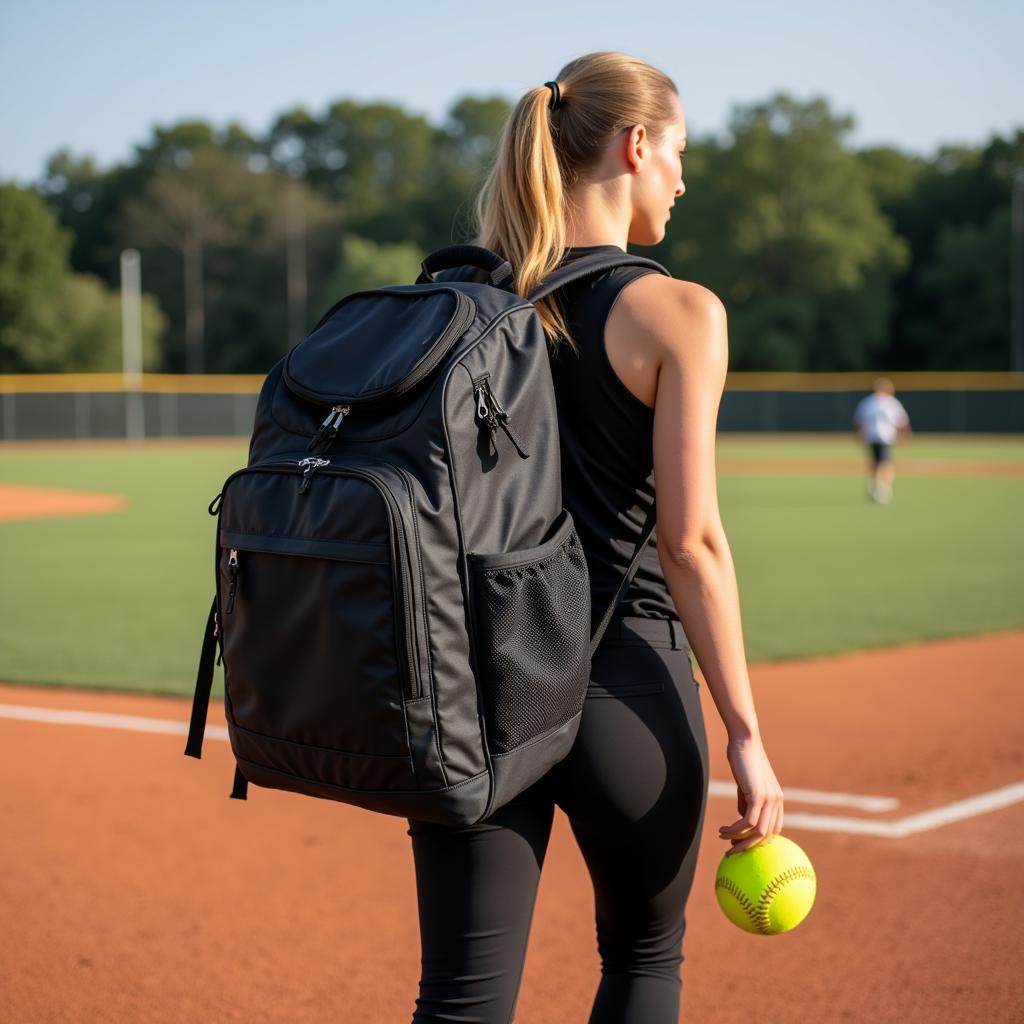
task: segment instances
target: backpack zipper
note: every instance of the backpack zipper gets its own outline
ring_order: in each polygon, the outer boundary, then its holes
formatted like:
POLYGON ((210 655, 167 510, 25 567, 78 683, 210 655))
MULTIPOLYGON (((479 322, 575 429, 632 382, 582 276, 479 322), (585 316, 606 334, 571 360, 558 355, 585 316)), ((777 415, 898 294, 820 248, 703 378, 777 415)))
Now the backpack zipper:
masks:
MULTIPOLYGON (((392 560, 393 577, 400 576, 399 617, 402 624, 403 640, 407 658, 398 662, 404 668, 405 690, 413 700, 422 696, 422 680, 419 672, 413 630, 413 603, 414 585, 407 568, 407 561, 400 556, 392 560)), ((382 496, 387 508, 392 535, 396 537, 396 542, 404 544, 405 534, 400 511, 388 487, 370 471, 355 467, 333 467, 327 474, 337 476, 352 476, 370 481, 382 496)), ((322 466, 328 465, 330 460, 306 458, 302 459, 276 459, 241 468, 230 475, 225 482, 221 492, 223 494, 234 477, 246 472, 296 470, 305 465, 300 491, 308 490, 313 473, 322 466)), ((230 549, 228 566, 231 578, 226 614, 233 610, 238 570, 237 549, 230 549), (235 559, 234 569, 231 560, 232 554, 235 559)), ((217 512, 219 532, 222 503, 217 512)))
POLYGON ((351 407, 347 405, 336 404, 332 406, 331 410, 310 442, 307 450, 315 451, 319 446, 328 447, 336 438, 341 422, 350 411, 351 407))
POLYGON ((225 614, 230 614, 233 612, 236 596, 238 572, 238 550, 234 548, 229 550, 228 567, 228 571, 230 580, 227 604, 225 610, 225 614))
POLYGON ((485 373, 481 377, 472 379, 477 402, 477 418, 481 421, 486 423, 492 434, 500 427, 506 434, 522 458, 528 458, 530 454, 513 432, 509 415, 498 402, 490 387, 489 373, 485 373))
POLYGON ((493 434, 498 428, 496 412, 486 398, 485 380, 489 374, 485 374, 479 378, 474 378, 473 385, 477 404, 476 415, 478 420, 487 425, 493 434))
POLYGON ((305 467, 303 473, 302 480, 299 487, 298 493, 302 495, 306 494, 311 486, 313 473, 319 468, 330 464, 330 460, 317 457, 308 457, 297 461, 297 465, 305 467))

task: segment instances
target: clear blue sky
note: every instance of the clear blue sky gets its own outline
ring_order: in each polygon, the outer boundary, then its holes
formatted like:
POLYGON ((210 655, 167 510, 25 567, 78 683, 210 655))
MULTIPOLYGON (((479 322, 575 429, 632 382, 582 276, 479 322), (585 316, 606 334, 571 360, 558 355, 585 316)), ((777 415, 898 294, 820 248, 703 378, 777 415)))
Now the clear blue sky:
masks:
POLYGON ((1024 4, 1010 0, 978 0, 972 5, 941 0, 796 0, 687 3, 679 0, 480 3, 292 0, 285 2, 66 0, 9 1, 0 9, 0 180, 36 181, 50 155, 65 145, 77 156, 91 155, 103 168, 131 157, 134 145, 148 141, 152 126, 198 116, 220 127, 235 118, 255 134, 265 130, 277 114, 301 104, 316 115, 337 97, 392 100, 439 123, 451 102, 464 93, 514 97, 553 76, 566 61, 591 49, 618 49, 641 56, 665 70, 679 85, 692 137, 724 131, 732 105, 764 99, 779 88, 803 99, 820 94, 857 121, 850 145, 889 144, 928 155, 941 143, 980 143, 1024 125, 1024 4))

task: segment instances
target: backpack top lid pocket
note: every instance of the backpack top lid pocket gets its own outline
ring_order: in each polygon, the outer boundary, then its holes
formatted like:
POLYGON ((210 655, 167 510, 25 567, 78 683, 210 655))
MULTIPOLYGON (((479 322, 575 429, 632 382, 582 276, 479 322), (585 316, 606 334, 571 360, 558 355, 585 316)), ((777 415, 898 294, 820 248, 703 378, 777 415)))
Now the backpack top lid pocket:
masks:
POLYGON ((472 298, 457 287, 434 285, 410 285, 379 288, 352 293, 335 304, 322 318, 310 334, 291 349, 283 364, 283 379, 289 390, 301 397, 315 402, 356 406, 399 399, 431 374, 473 322, 477 308, 472 298))

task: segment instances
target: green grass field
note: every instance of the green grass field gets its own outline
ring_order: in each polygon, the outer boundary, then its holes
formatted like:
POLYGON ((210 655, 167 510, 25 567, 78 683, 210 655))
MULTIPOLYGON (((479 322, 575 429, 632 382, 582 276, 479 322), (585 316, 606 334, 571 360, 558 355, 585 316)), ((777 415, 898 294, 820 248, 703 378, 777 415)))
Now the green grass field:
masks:
MULTIPOLYGON (((719 473, 719 501, 737 569, 748 658, 752 661, 811 655, 1024 626, 1024 537, 1020 528, 1024 499, 1024 476, 899 475, 900 461, 1024 463, 1024 439, 917 435, 897 456, 896 498, 884 507, 866 499, 861 473, 845 471, 719 473)), ((245 462, 246 441, 193 446, 79 447, 0 447, 0 481, 122 494, 131 500, 129 509, 109 514, 0 522, 0 679, 185 694, 192 689, 203 627, 213 591, 214 520, 205 509, 226 476, 245 462)), ((725 466, 730 458, 844 460, 852 469, 864 461, 852 437, 722 435, 718 455, 725 466)))

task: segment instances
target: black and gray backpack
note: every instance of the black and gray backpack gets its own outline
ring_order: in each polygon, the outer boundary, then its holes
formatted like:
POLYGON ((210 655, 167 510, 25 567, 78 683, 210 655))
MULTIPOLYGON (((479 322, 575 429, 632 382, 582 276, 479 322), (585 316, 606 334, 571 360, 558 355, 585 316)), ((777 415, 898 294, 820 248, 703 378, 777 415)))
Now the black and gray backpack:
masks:
POLYGON ((558 425, 547 343, 533 301, 573 281, 619 265, 641 265, 668 274, 657 262, 630 254, 592 253, 559 268, 526 299, 512 292, 513 269, 493 251, 455 244, 429 255, 415 284, 360 290, 341 299, 268 373, 259 396, 247 465, 229 476, 208 510, 217 517, 214 570, 217 588, 206 627, 185 754, 200 758, 217 645, 223 662, 227 727, 236 765, 232 797, 245 799, 247 783, 351 803, 370 810, 453 825, 476 824, 536 780, 569 751, 579 726, 593 653, 654 529, 652 509, 624 580, 592 637, 588 568, 570 513, 562 504, 558 425))

